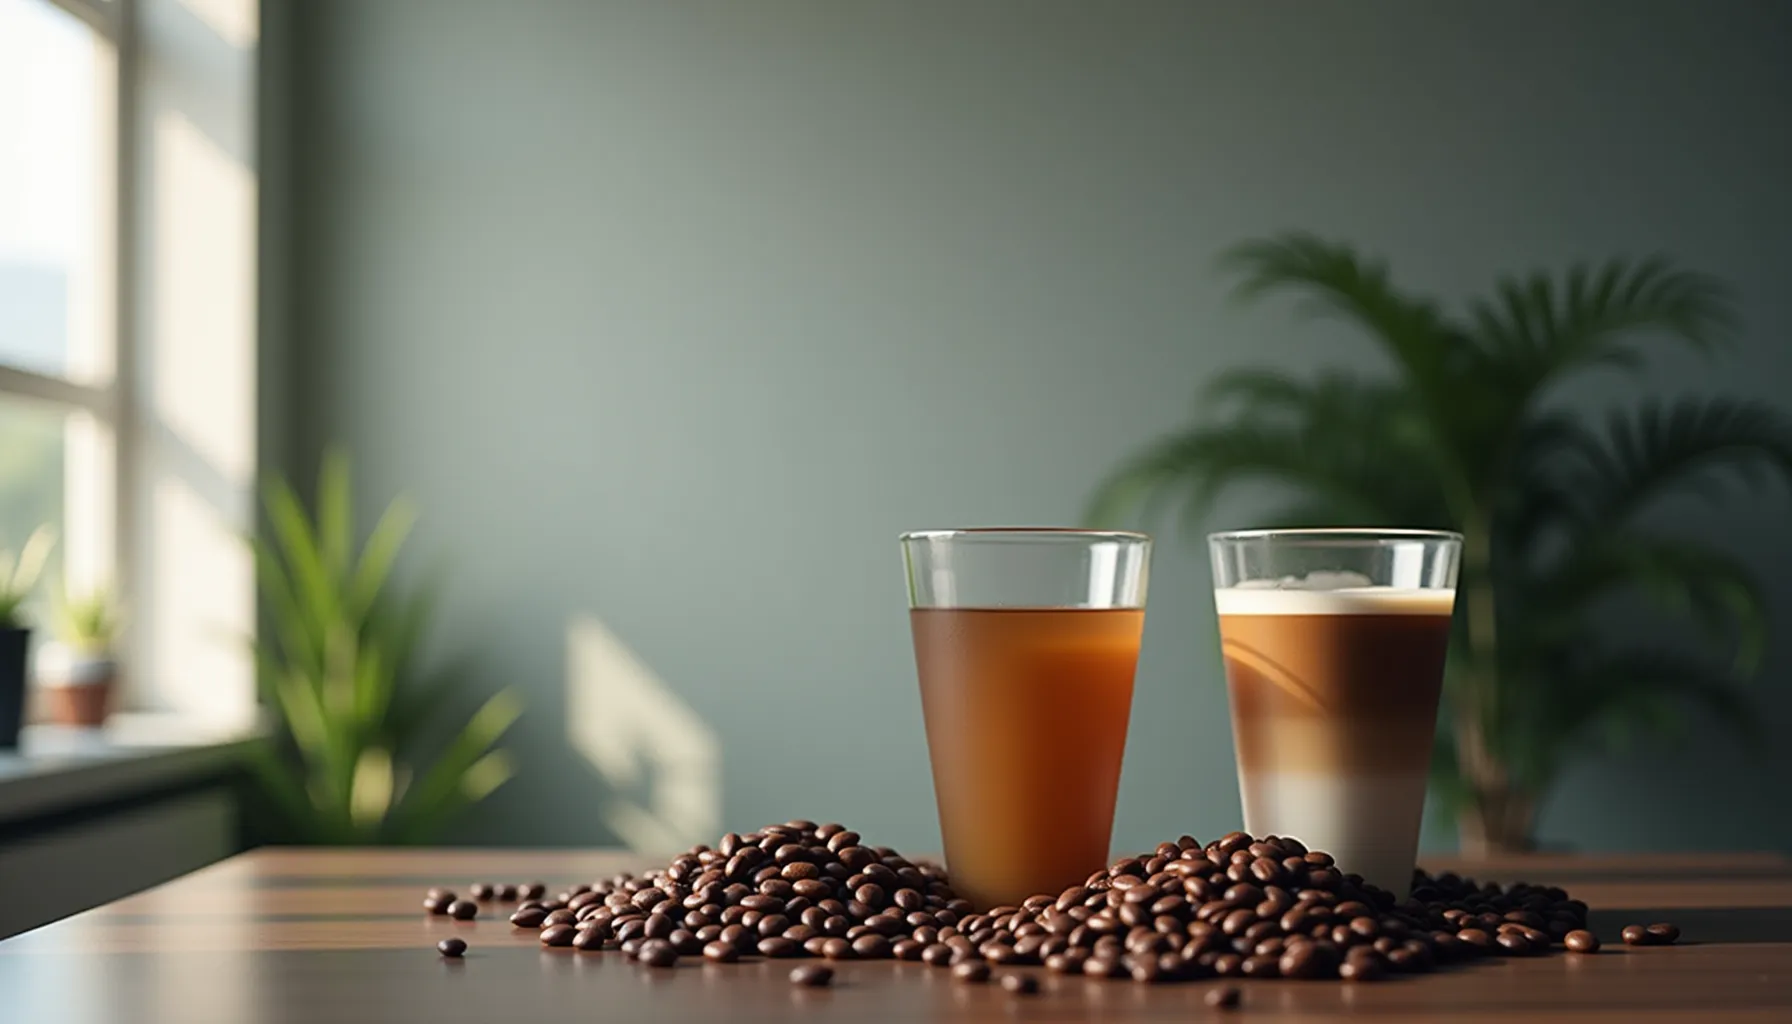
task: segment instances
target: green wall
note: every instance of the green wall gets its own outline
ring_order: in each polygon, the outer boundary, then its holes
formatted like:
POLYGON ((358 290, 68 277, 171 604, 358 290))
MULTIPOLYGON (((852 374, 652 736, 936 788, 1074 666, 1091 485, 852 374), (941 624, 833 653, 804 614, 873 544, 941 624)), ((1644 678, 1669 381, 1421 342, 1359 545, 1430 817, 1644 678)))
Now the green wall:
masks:
MULTIPOLYGON (((338 439, 355 452, 369 497, 411 490, 426 509, 421 544, 447 556, 454 580, 437 646, 485 684, 523 687, 534 707, 514 742, 524 772, 463 834, 480 842, 593 843, 614 838, 616 795, 677 825, 705 822, 712 781, 730 828, 796 816, 843 819, 896 846, 937 844, 894 535, 904 528, 1073 521, 1093 481, 1123 452, 1177 423, 1208 376, 1246 359, 1295 368, 1375 359, 1365 343, 1335 327, 1226 305, 1211 256, 1240 237, 1299 226, 1383 250, 1409 282, 1457 295, 1508 269, 1659 249, 1732 280, 1744 299, 1748 337, 1727 362, 1663 365, 1649 389, 1716 389, 1778 400, 1792 376, 1792 61, 1792 6, 1770 2, 960 2, 312 0, 295 25, 294 321, 295 435, 303 452, 338 439), (617 646, 597 648, 613 692, 569 696, 569 622, 601 622, 617 646)), ((1184 534, 1160 545, 1117 828, 1119 846, 1235 828, 1238 808, 1202 549, 1184 534)), ((1683 751, 1639 751, 1585 765, 1546 809, 1545 839, 1603 848, 1792 846, 1782 787, 1792 768, 1784 743, 1753 759, 1695 720, 1683 751)), ((1779 579, 1769 721, 1792 726, 1792 549, 1783 494, 1756 503, 1673 507, 1664 516, 1718 533, 1779 579)), ((1633 395, 1636 384, 1594 380, 1562 401, 1596 404, 1633 395)), ((1211 525, 1248 525, 1248 500, 1211 525)))

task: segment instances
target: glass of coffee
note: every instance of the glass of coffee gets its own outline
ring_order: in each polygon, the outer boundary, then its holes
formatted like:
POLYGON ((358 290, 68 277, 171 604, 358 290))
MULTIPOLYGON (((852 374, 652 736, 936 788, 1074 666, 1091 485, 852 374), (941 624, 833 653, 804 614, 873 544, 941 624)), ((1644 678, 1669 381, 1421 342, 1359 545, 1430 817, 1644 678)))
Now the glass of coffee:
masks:
POLYGON ((1106 864, 1144 617, 1150 538, 1140 534, 1068 530, 982 529, 909 533, 901 537, 908 577, 912 629, 932 772, 947 865, 955 891, 981 909, 1017 903, 1029 895, 1063 891, 1106 864))
POLYGON ((1454 533, 1404 530, 1295 530, 1224 533, 1210 536, 1219 629, 1228 687, 1246 831, 1291 837, 1334 856, 1340 869, 1404 898, 1411 886, 1455 594, 1462 537, 1454 533))

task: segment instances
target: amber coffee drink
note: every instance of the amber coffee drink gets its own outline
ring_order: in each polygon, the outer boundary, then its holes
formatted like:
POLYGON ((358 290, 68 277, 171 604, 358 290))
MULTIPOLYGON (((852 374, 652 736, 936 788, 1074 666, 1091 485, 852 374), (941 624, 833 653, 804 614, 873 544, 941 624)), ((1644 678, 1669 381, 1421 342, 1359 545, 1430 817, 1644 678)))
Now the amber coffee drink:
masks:
POLYGON ((912 533, 902 537, 908 573, 912 629, 927 738, 947 868, 958 893, 984 909, 1073 886, 1106 864, 1143 622, 1150 542, 1144 535, 1064 530, 967 530, 912 533))
POLYGON ((1221 534, 1211 537, 1221 644, 1228 684, 1246 831, 1289 836, 1336 857, 1341 868, 1404 897, 1411 884, 1452 614, 1460 546, 1458 534, 1421 531, 1309 530, 1221 534))

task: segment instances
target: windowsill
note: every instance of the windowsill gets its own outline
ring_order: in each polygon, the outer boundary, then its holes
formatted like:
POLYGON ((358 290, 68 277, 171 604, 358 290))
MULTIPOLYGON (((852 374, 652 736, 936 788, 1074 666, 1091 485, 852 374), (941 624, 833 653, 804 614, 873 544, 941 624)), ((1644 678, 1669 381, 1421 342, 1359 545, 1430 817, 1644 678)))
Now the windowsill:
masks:
POLYGON ((44 724, 25 726, 18 751, 0 751, 0 824, 121 800, 223 774, 240 757, 241 747, 256 738, 255 730, 224 731, 203 726, 177 715, 148 713, 117 713, 101 729, 81 729, 44 724))

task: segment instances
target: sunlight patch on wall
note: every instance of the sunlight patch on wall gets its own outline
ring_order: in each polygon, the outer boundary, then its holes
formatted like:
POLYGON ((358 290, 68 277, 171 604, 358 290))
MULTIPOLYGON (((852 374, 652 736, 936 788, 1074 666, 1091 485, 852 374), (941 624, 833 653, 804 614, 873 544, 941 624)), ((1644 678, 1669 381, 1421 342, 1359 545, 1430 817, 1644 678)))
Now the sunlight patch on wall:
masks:
POLYGON ((598 798, 601 818, 623 844, 638 852, 678 852, 696 843, 714 841, 721 823, 721 748, 715 732, 610 630, 592 616, 580 614, 569 620, 567 638, 566 718, 569 742, 591 764, 606 785, 598 798))

